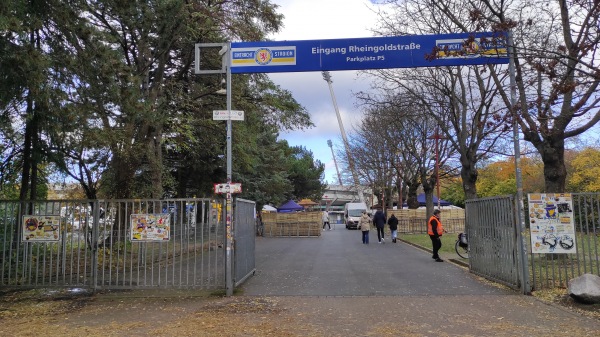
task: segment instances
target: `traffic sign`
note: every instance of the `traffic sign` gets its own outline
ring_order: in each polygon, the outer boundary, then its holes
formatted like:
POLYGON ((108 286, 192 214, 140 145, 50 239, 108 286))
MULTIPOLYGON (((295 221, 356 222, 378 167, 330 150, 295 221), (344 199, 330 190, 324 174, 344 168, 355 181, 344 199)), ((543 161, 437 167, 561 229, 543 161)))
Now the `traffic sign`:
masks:
POLYGON ((244 111, 236 110, 227 111, 229 110, 213 110, 213 120, 226 120, 231 119, 229 120, 243 121, 244 119, 244 111))
POLYGON ((242 193, 242 187, 241 183, 222 183, 218 184, 214 184, 214 193, 218 194, 227 193, 242 193))

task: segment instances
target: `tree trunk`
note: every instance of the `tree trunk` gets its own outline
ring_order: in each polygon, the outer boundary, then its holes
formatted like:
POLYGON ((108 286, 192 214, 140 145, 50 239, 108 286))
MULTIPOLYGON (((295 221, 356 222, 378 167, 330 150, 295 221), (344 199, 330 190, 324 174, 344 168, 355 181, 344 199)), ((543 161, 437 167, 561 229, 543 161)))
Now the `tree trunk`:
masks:
POLYGON ((148 141, 148 160, 150 164, 150 177, 152 185, 151 198, 158 199, 162 198, 163 194, 163 181, 162 177, 163 167, 162 163, 163 159, 162 154, 162 149, 161 145, 162 141, 162 133, 159 126, 155 131, 150 133, 148 141))
POLYGON ((471 199, 477 199, 477 191, 476 184, 478 176, 478 172, 475 166, 475 163, 473 163, 467 159, 463 159, 465 160, 461 160, 462 164, 461 171, 461 175, 464 193, 465 193, 465 201, 471 199))
POLYGON ((561 193, 565 192, 566 186, 566 179, 567 173, 564 158, 564 133, 560 132, 541 138, 540 138, 538 134, 533 132, 524 132, 524 140, 528 141, 534 145, 541 157, 544 167, 545 193, 561 193))
POLYGON ((27 116, 30 116, 31 118, 27 123, 25 127, 25 131, 23 148, 22 163, 22 170, 21 179, 20 194, 19 198, 21 202, 27 200, 27 193, 29 189, 30 181, 31 164, 32 140, 32 133, 36 131, 32 121, 33 119, 33 103, 30 92, 27 101, 27 116))
POLYGON ((402 206, 404 201, 403 198, 402 180, 400 178, 396 180, 396 186, 398 193, 398 209, 402 209, 404 207, 402 206))
POLYGON ((433 201, 433 197, 434 189, 437 183, 437 178, 435 172, 434 172, 428 177, 426 173, 427 172, 423 172, 421 179, 423 188, 425 194, 426 208, 426 214, 429 215, 433 214, 433 211, 436 206, 433 201))
POLYGON ((127 199, 132 197, 132 184, 134 177, 134 171, 137 166, 132 163, 133 159, 125 153, 119 153, 114 156, 114 159, 111 164, 112 166, 112 171, 114 172, 113 183, 114 184, 111 190, 111 196, 118 199, 127 199))
MULTIPOLYGON (((557 193, 561 193, 565 192, 566 186, 566 179, 567 173, 564 158, 564 139, 556 139, 554 141, 548 139, 536 147, 541 155, 544 166, 545 192, 550 193, 554 192, 557 193)), ((555 137, 559 138, 563 137, 555 137)))
POLYGON ((411 182, 406 182, 407 187, 408 185, 408 190, 407 203, 408 209, 416 209, 419 207, 419 203, 417 199, 417 193, 419 185, 419 183, 415 181, 409 181, 411 182))

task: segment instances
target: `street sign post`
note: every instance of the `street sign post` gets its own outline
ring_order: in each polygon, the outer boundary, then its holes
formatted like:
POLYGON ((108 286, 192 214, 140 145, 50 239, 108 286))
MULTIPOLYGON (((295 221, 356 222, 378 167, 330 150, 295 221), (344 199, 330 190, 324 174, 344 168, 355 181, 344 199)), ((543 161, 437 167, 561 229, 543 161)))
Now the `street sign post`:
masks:
POLYGON ((236 110, 230 110, 232 111, 224 110, 213 110, 213 120, 222 120, 243 121, 244 119, 244 111, 236 110))

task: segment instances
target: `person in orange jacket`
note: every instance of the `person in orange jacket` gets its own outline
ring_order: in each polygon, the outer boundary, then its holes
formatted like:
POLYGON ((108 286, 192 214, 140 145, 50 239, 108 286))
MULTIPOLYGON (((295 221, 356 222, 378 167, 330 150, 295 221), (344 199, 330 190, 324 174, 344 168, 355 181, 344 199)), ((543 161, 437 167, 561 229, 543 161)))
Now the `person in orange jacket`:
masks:
POLYGON ((437 208, 433 213, 428 222, 428 233, 432 242, 433 254, 432 258, 437 262, 443 262, 438 253, 442 245, 441 238, 443 234, 443 226, 441 222, 441 211, 437 208))

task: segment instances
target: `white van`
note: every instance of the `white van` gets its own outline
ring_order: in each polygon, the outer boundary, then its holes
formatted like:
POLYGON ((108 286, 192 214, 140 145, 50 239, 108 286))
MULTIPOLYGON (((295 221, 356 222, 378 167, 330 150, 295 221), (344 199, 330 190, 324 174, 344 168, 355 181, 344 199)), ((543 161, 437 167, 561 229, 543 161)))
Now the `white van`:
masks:
POLYGON ((367 207, 365 203, 361 202, 356 203, 346 203, 344 210, 344 215, 346 227, 348 229, 359 229, 359 222, 363 211, 367 211, 367 207))

